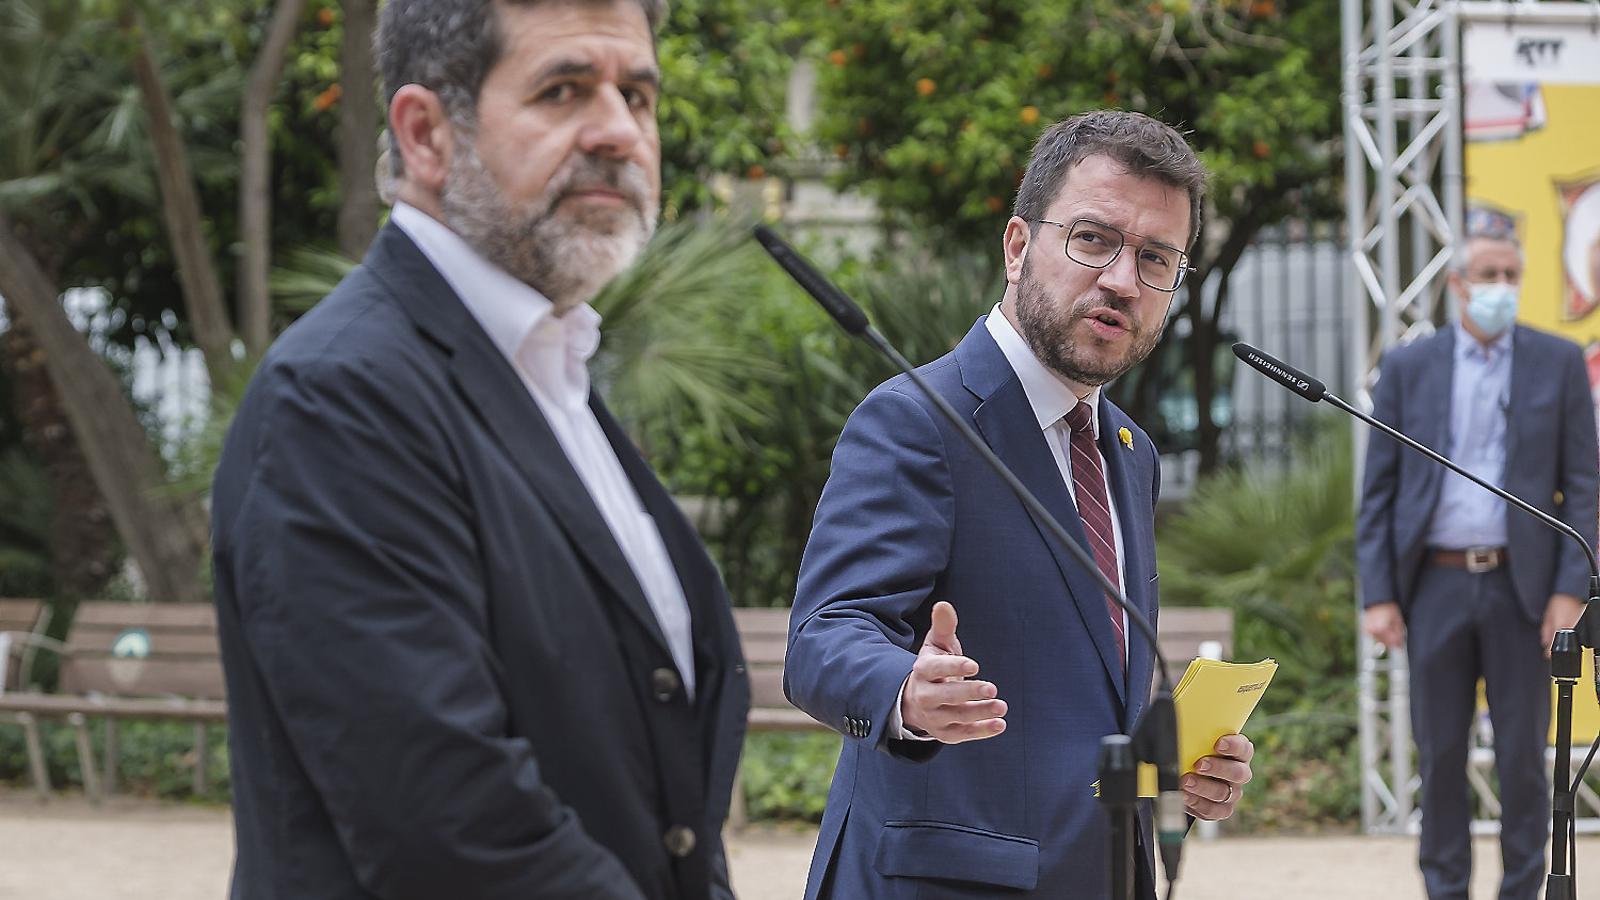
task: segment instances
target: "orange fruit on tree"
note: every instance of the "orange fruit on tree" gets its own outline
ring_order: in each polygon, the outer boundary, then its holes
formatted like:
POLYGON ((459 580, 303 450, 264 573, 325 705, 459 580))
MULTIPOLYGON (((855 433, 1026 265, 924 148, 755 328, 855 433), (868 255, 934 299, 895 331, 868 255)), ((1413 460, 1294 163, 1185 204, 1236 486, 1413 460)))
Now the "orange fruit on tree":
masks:
POLYGON ((917 80, 916 85, 916 90, 919 95, 925 97, 932 95, 937 90, 937 85, 932 79, 924 77, 917 80))
POLYGON ((842 50, 836 50, 829 53, 829 61, 836 66, 845 66, 848 60, 847 54, 842 50))
POLYGON ((1033 125, 1039 120, 1040 116, 1038 108, 1032 105, 1026 105, 1019 112, 1019 118, 1022 123, 1029 126, 1033 125))
POLYGON ((335 83, 320 93, 315 99, 313 105, 315 110, 319 112, 327 111, 338 101, 342 94, 342 88, 340 84, 335 83))

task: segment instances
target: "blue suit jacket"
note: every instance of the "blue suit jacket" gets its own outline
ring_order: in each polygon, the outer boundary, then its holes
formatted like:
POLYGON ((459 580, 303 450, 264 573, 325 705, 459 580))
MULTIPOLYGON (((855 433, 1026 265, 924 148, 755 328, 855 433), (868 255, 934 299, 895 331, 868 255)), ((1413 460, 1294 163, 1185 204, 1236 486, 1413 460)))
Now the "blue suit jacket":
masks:
MULTIPOLYGON (((1570 341, 1523 326, 1514 327, 1504 489, 1567 523, 1593 543, 1597 526, 1597 451, 1595 415, 1581 349, 1570 341)), ((1364 605, 1395 601, 1406 609, 1426 552, 1426 541, 1446 469, 1376 433, 1369 442, 1358 525, 1358 557, 1364 605)), ((1451 411, 1456 329, 1444 328, 1428 338, 1392 350, 1385 356, 1374 392, 1374 416, 1449 457, 1451 411)), ((1586 597, 1588 566, 1580 547, 1526 514, 1506 506, 1509 571, 1523 613, 1532 621, 1540 621, 1553 592, 1586 597)))
MULTIPOLYGON (((1153 655, 1134 634, 1126 683, 1103 593, 1089 574, 1061 548, 909 380, 901 376, 880 386, 854 412, 841 437, 802 564, 785 669, 787 696, 816 719, 847 734, 826 809, 806 896, 819 897, 826 868, 832 864, 829 896, 887 898, 1027 897, 1104 896, 1109 892, 1107 819, 1092 789, 1101 737, 1129 729, 1149 694, 1153 655), (940 599, 958 609, 960 642, 1009 706, 1007 731, 995 738, 951 746, 889 738, 885 725, 940 599)), ((1084 539, 1080 518, 1019 381, 981 320, 953 352, 920 370, 937 392, 965 417, 1082 546, 1084 539)), ((1159 481, 1157 455, 1147 436, 1109 401, 1101 399, 1101 447, 1122 528, 1126 593, 1153 621, 1158 606, 1152 515, 1159 481), (1133 435, 1132 449, 1118 439, 1122 427, 1133 435)))

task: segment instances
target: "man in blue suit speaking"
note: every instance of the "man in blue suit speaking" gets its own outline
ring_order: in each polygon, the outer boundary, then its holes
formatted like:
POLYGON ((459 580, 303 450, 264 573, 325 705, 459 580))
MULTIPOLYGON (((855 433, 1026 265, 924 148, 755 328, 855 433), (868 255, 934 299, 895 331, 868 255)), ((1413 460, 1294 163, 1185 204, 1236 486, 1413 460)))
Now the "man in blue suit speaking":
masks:
MULTIPOLYGON (((1106 897, 1109 892, 1109 823, 1093 794, 1100 739, 1132 727, 1150 692, 1154 655, 1088 572, 1078 565, 904 377, 877 387, 853 414, 840 439, 801 569, 785 669, 786 691, 795 704, 846 735, 805 893, 810 898, 1106 897)), ((1159 485, 1157 452, 1144 432, 1099 390, 1146 357, 1158 339, 1197 231, 1206 172, 1180 134, 1137 112, 1103 111, 1076 116, 1045 131, 1033 153, 1002 240, 1008 285, 1000 303, 947 355, 920 370, 936 391, 964 416, 1152 621, 1157 609, 1153 511, 1159 485)), ((1207 820, 1229 816, 1249 775, 1250 741, 1228 735, 1185 783, 1189 812, 1207 820)), ((1154 896, 1147 813, 1141 815, 1141 895, 1154 896)))

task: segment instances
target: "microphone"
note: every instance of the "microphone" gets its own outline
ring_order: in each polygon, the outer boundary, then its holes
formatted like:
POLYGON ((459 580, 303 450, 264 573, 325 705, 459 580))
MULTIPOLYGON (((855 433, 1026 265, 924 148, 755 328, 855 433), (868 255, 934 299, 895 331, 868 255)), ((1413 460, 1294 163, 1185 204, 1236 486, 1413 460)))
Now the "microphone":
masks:
POLYGON ((1158 768, 1157 824, 1160 850, 1169 883, 1176 881, 1182 840, 1189 826, 1180 788, 1177 760, 1177 731, 1170 676, 1152 624, 1101 571, 1087 550, 1074 541, 1067 531, 944 398, 932 389, 909 361, 872 326, 862 308, 815 269, 798 251, 763 224, 753 228, 757 241, 792 278, 812 296, 846 333, 862 338, 906 375, 1003 481, 1030 512, 1127 615, 1155 653, 1159 677, 1157 693, 1147 708, 1148 720, 1140 723, 1138 745, 1156 749, 1151 756, 1158 768))
POLYGON ((1232 346, 1233 351, 1237 357, 1254 367, 1270 378, 1297 394, 1312 402, 1319 402, 1327 393, 1322 382, 1247 344, 1240 342, 1232 346))
POLYGON ((1583 549, 1591 568, 1590 597, 1600 596, 1600 570, 1595 553, 1586 538, 1572 527, 1514 495, 1468 471, 1449 459, 1390 426, 1361 411, 1326 389, 1322 382, 1262 351, 1242 342, 1232 344, 1232 350, 1238 358, 1260 371, 1269 378, 1308 400, 1316 402, 1324 400, 1377 430, 1483 488, 1575 541, 1583 549))
MULTIPOLYGON (((1575 629, 1558 632, 1552 648, 1552 677, 1557 681, 1557 732, 1553 805, 1552 868, 1547 880, 1546 900, 1574 900, 1576 892, 1574 877, 1564 871, 1568 862, 1566 848, 1573 817, 1573 793, 1587 768, 1587 760, 1569 786, 1571 751, 1571 701, 1573 688, 1581 673, 1581 647, 1597 645, 1593 637, 1584 637, 1595 625, 1589 609, 1600 602, 1600 565, 1588 540, 1574 528, 1474 474, 1398 430, 1361 411, 1331 392, 1318 380, 1241 341, 1232 345, 1233 354, 1277 383, 1312 402, 1324 400, 1375 429, 1481 487, 1578 543, 1585 553, 1591 570, 1589 596, 1575 629)), ((1600 671, 1595 678, 1600 689, 1600 671)), ((1600 747, 1600 735, 1594 744, 1600 747)))

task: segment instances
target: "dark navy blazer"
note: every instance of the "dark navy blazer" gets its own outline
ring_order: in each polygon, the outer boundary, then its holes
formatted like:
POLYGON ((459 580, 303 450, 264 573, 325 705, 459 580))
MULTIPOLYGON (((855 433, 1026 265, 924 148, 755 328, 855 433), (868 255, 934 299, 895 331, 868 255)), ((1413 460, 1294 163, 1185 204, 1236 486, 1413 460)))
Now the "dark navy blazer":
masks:
POLYGON ((690 701, 645 596, 601 515, 516 372, 432 266, 400 230, 383 229, 362 266, 279 339, 260 366, 232 427, 216 477, 213 519, 217 609, 228 692, 237 853, 232 892, 235 900, 351 900, 412 898, 686 900, 730 896, 720 835, 745 726, 750 691, 727 598, 691 528, 597 398, 590 403, 669 552, 690 607, 698 690, 690 701))
MULTIPOLYGON (((1153 654, 1131 633, 1131 662, 1125 680, 1103 592, 906 378, 900 376, 877 388, 855 411, 841 436, 800 573, 785 670, 785 690, 796 705, 847 736, 825 812, 806 897, 821 897, 823 874, 831 868, 829 896, 836 898, 1104 897, 1109 893, 1108 824, 1093 789, 1101 737, 1128 729, 1149 695, 1153 654), (1006 732, 991 739, 950 746, 893 739, 886 732, 889 716, 939 599, 957 607, 961 645, 1009 705, 1006 732)), ((1067 486, 1016 375, 980 320, 952 353, 920 369, 936 391, 964 416, 1081 545, 1085 537, 1067 486)), ((1126 593, 1153 621, 1157 608, 1153 511, 1159 485, 1158 456, 1147 435, 1109 401, 1101 399, 1100 446, 1121 524, 1126 593)))

